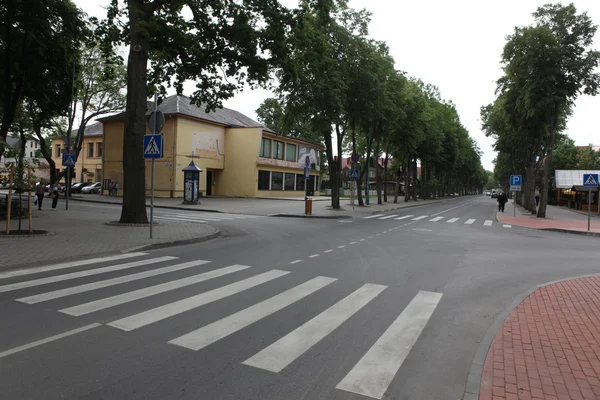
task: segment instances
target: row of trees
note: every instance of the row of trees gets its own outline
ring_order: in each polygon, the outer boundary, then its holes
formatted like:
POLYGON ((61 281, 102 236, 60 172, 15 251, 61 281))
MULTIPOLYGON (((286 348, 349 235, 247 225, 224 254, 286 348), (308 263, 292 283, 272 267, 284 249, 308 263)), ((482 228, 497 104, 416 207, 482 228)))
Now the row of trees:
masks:
MULTIPOLYGON (((345 0, 301 0, 297 9, 284 8, 277 0, 247 0, 240 2, 224 0, 111 0, 105 19, 89 19, 68 0, 33 0, 26 13, 14 2, 1 2, 0 19, 5 27, 0 34, 0 45, 5 59, 0 65, 1 139, 6 137, 23 115, 24 125, 40 139, 44 156, 53 164, 44 138, 51 129, 63 134, 70 131, 77 115, 80 135, 91 118, 125 106, 124 163, 124 195, 121 222, 146 223, 144 161, 141 150, 145 126, 147 99, 156 92, 163 96, 171 86, 182 93, 184 81, 195 81, 197 89, 190 98, 210 111, 248 84, 274 89, 278 96, 273 104, 285 115, 285 127, 281 132, 305 137, 324 143, 333 191, 332 205, 338 208, 341 173, 341 157, 335 160, 334 155, 350 149, 369 159, 382 153, 391 158, 403 172, 408 188, 411 175, 416 198, 416 166, 419 161, 424 171, 420 189, 424 198, 431 193, 468 192, 485 184, 485 174, 479 162, 480 155, 475 143, 461 124, 453 104, 442 99, 436 89, 396 70, 386 44, 368 39, 369 12, 350 9, 345 0), (129 47, 126 72, 114 51, 121 46, 129 47), (86 84, 85 73, 96 71, 94 84, 86 84), (119 95, 124 84, 127 90, 125 99, 119 95), (334 134, 338 142, 334 149, 334 134)), ((82 140, 79 135, 73 146, 80 150, 82 140)))
POLYGON ((549 188, 549 179, 552 168, 554 151, 568 140, 560 135, 565 128, 576 99, 581 94, 596 95, 600 84, 600 75, 597 71, 600 58, 600 53, 591 49, 597 28, 586 13, 578 13, 574 5, 548 4, 537 9, 533 14, 536 23, 525 27, 516 27, 513 34, 508 37, 502 57, 504 75, 498 80, 497 97, 495 101, 481 109, 482 126, 487 135, 495 139, 495 150, 499 151, 495 163, 495 176, 504 186, 508 185, 508 174, 523 174, 523 190, 517 198, 518 203, 539 217, 545 217, 549 188), (539 187, 540 205, 536 211, 535 192, 539 187))
MULTIPOLYGON (((280 133, 324 143, 332 192, 332 207, 340 208, 339 193, 342 176, 342 158, 333 156, 357 152, 361 157, 362 177, 375 160, 384 155, 383 174, 376 168, 378 202, 387 201, 387 193, 380 194, 384 182, 387 188, 388 170, 388 158, 393 160, 393 174, 397 183, 403 178, 406 190, 405 201, 418 196, 422 198, 456 192, 463 193, 481 190, 487 181, 487 175, 481 166, 479 149, 460 121, 454 105, 442 99, 437 89, 397 70, 386 44, 368 38, 369 12, 350 9, 344 1, 303 2, 295 14, 295 25, 287 39, 293 50, 287 55, 286 64, 275 71, 278 84, 275 88, 276 98, 267 99, 257 111, 260 121, 280 133), (421 180, 417 179, 417 163, 422 167, 421 180)), ((359 204, 364 204, 359 187, 359 204)))

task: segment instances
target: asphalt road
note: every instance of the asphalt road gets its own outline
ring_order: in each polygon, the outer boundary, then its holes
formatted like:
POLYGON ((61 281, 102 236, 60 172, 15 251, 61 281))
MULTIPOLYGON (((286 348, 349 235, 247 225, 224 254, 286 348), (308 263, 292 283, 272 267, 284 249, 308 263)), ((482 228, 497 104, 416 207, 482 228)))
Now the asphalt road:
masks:
MULTIPOLYGON (((200 244, 149 251, 142 255, 81 265, 65 265, 0 275, 0 391, 2 399, 258 399, 263 400, 328 399, 460 399, 477 346, 493 320, 519 295, 538 283, 598 272, 596 238, 506 227, 495 220, 495 200, 483 196, 463 198, 350 221, 289 218, 247 218, 241 215, 217 216, 194 212, 157 210, 157 217, 196 219, 217 225, 228 234, 222 239, 200 244)), ((73 205, 109 213, 118 212, 110 205, 73 205)))

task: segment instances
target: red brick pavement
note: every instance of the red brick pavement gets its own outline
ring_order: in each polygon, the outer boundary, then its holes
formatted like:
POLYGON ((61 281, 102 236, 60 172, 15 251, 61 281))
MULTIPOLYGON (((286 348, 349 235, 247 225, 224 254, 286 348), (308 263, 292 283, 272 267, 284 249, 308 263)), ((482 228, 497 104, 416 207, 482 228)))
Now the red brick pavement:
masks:
POLYGON ((556 283, 538 289, 529 296, 509 315, 496 335, 486 358, 480 390, 479 400, 509 400, 572 399, 577 400, 600 399, 600 275, 556 283))

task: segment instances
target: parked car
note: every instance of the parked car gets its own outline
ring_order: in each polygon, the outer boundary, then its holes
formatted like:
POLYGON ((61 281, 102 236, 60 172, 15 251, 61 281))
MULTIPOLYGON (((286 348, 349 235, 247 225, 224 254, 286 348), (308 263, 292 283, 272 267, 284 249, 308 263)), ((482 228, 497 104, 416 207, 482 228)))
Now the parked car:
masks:
MULTIPOLYGON (((66 188, 63 184, 58 183, 58 186, 59 192, 64 193, 66 189, 66 188)), ((48 192, 51 186, 52 185, 48 184, 44 187, 45 192, 48 192)))
POLYGON ((486 191, 485 194, 487 196, 491 196, 491 191, 486 191))
POLYGON ((495 189, 493 189, 491 193, 491 198, 497 198, 499 195, 499 191, 495 189))
POLYGON ((86 186, 81 189, 81 193, 88 194, 99 194, 101 190, 101 184, 100 182, 96 182, 88 186, 86 186))
POLYGON ((94 183, 88 182, 77 182, 71 186, 71 192, 74 193, 81 193, 83 188, 88 187, 86 186, 90 186, 94 183))

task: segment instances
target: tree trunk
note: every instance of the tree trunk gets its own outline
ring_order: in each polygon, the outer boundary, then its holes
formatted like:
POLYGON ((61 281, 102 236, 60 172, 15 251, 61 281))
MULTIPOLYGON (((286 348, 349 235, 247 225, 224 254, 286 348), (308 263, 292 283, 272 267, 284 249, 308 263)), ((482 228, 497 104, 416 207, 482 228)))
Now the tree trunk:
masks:
POLYGON ((387 194, 388 182, 388 167, 389 153, 390 152, 386 151, 386 155, 384 159, 384 190, 383 194, 384 198, 384 202, 388 202, 387 194))
POLYGON ((408 202, 410 199, 410 192, 411 194, 410 183, 411 157, 412 156, 408 155, 407 160, 405 164, 405 190, 404 188, 405 196, 405 202, 408 202))
POLYGON ((329 131, 324 134, 325 140, 325 148, 329 166, 330 179, 331 187, 331 205, 333 209, 340 209, 339 194, 339 177, 338 162, 334 161, 333 149, 333 145, 332 141, 331 132, 329 131))
POLYGON ((144 32, 147 28, 146 23, 149 18, 148 5, 141 0, 128 0, 128 6, 130 25, 130 45, 127 69, 127 101, 124 128, 123 151, 123 196, 122 211, 120 219, 120 223, 148 223, 146 210, 145 181, 145 162, 142 151, 143 143, 143 137, 146 131, 146 124, 145 117, 147 105, 147 68, 149 49, 148 40, 144 32))
POLYGON ((380 137, 376 142, 376 147, 374 155, 375 163, 375 172, 376 184, 377 198, 378 204, 382 204, 382 192, 381 188, 382 180, 381 171, 380 167, 379 162, 381 143, 380 137))
POLYGON ((398 170, 397 173, 395 175, 395 186, 394 201, 395 205, 398 201, 399 194, 400 190, 400 186, 401 176, 398 170))
MULTIPOLYGON (((366 172, 369 171, 369 176, 370 174, 370 168, 372 165, 371 152, 372 148, 373 136, 373 131, 371 128, 368 136, 367 145, 366 163, 365 168, 365 194, 366 196, 370 196, 370 175, 368 180, 366 177, 366 172)), ((370 198, 369 201, 370 203, 370 198)))
POLYGON ((48 147, 47 143, 41 132, 41 122, 34 119, 32 114, 33 127, 34 133, 35 133, 40 144, 40 150, 43 156, 49 165, 50 171, 50 184, 53 184, 57 182, 56 164, 52 158, 52 149, 48 147))
POLYGON ((557 115, 554 120, 550 132, 550 143, 548 144, 548 148, 544 165, 543 173, 540 191, 540 202, 539 207, 537 211, 537 218, 546 218, 546 213, 548 197, 548 182, 550 166, 552 161, 553 150, 557 131, 556 127, 558 122, 558 112, 554 114, 557 115))
POLYGON ((418 200, 417 194, 418 192, 417 185, 418 177, 418 173, 417 158, 415 155, 412 161, 413 165, 412 164, 413 184, 413 194, 412 196, 414 201, 418 200))
MULTIPOLYGON (((364 172, 365 170, 364 165, 361 169, 361 170, 359 178, 356 182, 357 190, 357 194, 358 202, 359 206, 364 206, 364 204, 362 194, 362 181, 364 178, 364 172)), ((353 120, 351 124, 352 139, 352 143, 353 153, 357 153, 356 146, 356 121, 353 120)))

